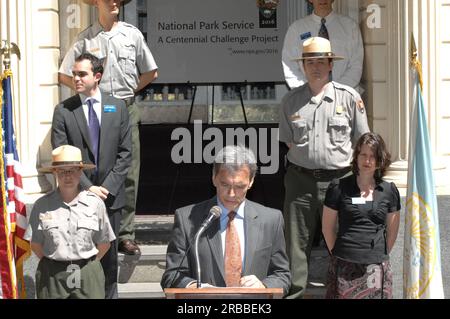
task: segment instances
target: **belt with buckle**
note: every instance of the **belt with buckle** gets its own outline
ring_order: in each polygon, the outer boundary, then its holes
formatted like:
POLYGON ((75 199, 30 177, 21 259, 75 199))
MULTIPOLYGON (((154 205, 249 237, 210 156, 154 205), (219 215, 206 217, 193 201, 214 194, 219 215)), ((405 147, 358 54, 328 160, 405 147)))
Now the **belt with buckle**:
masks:
POLYGON ((299 171, 312 176, 317 179, 333 178, 340 177, 350 172, 351 168, 349 167, 344 168, 340 169, 328 170, 330 169, 310 169, 302 167, 292 163, 289 163, 292 165, 296 167, 299 171))
POLYGON ((91 261, 95 260, 96 259, 96 255, 94 255, 91 257, 86 259, 72 260, 63 261, 59 260, 56 260, 45 257, 46 259, 57 264, 59 264, 67 266, 73 264, 75 264, 81 267, 83 267, 91 261))
POLYGON ((135 100, 135 99, 134 95, 133 97, 125 98, 123 100, 125 103, 127 107, 133 104, 134 104, 135 100))

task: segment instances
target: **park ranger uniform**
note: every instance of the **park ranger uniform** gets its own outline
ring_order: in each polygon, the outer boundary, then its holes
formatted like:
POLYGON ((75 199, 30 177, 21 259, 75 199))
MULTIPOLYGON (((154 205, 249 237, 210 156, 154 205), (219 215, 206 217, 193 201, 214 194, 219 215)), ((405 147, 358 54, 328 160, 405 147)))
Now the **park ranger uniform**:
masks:
POLYGON ((285 177, 285 193, 284 214, 286 229, 286 241, 291 264, 292 280, 291 292, 289 297, 298 298, 303 295, 307 280, 309 259, 312 245, 316 231, 321 231, 321 217, 323 201, 329 182, 336 178, 340 178, 350 172, 350 167, 353 151, 352 147, 361 135, 369 131, 364 105, 358 93, 350 87, 330 81, 325 88, 322 96, 313 96, 308 83, 289 92, 283 99, 280 110, 279 140, 292 145, 287 155, 287 169, 285 177))
POLYGON ((139 109, 134 99, 135 91, 138 86, 140 74, 156 70, 157 66, 148 46, 141 32, 133 25, 120 21, 110 32, 104 32, 98 21, 79 34, 77 39, 65 56, 58 72, 72 77, 72 69, 75 59, 83 53, 90 53, 101 59, 105 59, 104 70, 99 86, 101 91, 125 101, 129 112, 132 135, 132 161, 125 184, 127 200, 127 204, 123 213, 119 235, 119 242, 127 239, 134 241, 134 219, 139 181, 140 159, 139 125, 140 119, 139 109))
MULTIPOLYGON (((364 48, 360 29, 358 24, 350 18, 346 16, 331 12, 325 19, 330 41, 333 51, 336 55, 346 57, 346 60, 334 61, 332 73, 334 81, 350 86, 354 88, 358 86, 362 75, 364 54, 364 48)), ((306 83, 307 79, 304 73, 303 65, 294 59, 302 55, 303 49, 303 43, 307 40, 318 35, 321 25, 321 18, 313 13, 309 15, 293 22, 288 29, 285 36, 282 52, 282 62, 285 78, 287 83, 290 88, 298 87, 306 83)))
POLYGON ((69 203, 64 203, 57 189, 36 201, 31 213, 29 225, 24 238, 42 245, 44 257, 40 260, 36 274, 36 296, 41 299, 54 298, 92 298, 105 299, 105 279, 101 262, 95 258, 98 252, 96 245, 102 243, 108 243, 116 239, 109 221, 103 201, 94 193, 87 191, 81 191, 76 198, 69 203))

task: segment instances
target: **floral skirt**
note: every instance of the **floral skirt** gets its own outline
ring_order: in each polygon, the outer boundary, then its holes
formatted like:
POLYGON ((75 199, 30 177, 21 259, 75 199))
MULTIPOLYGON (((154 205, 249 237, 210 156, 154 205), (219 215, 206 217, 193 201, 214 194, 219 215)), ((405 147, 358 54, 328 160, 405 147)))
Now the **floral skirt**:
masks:
POLYGON ((378 264, 360 264, 347 261, 331 256, 327 281, 327 290, 325 298, 330 299, 392 299, 392 271, 390 262, 388 260, 378 264))

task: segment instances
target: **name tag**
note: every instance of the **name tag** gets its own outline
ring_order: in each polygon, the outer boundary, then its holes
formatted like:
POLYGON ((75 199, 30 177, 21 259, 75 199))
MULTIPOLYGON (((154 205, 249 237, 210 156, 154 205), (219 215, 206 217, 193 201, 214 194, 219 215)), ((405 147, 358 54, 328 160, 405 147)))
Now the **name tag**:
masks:
POLYGON ((300 35, 301 40, 303 40, 307 39, 311 37, 311 32, 307 32, 300 35))
POLYGON ((365 204, 366 202, 366 200, 364 198, 360 197, 352 197, 352 204, 365 204))
POLYGON ((116 106, 112 105, 104 105, 104 112, 107 113, 112 113, 116 112, 116 106))

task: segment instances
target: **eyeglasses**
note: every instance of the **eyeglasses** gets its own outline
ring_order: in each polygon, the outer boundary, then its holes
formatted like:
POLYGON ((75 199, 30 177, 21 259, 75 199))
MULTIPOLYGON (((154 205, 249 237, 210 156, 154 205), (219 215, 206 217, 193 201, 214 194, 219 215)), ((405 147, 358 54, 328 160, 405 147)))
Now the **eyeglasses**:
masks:
POLYGON ((80 171, 80 168, 72 168, 70 169, 57 169, 55 170, 57 174, 62 176, 67 175, 72 175, 80 171))

